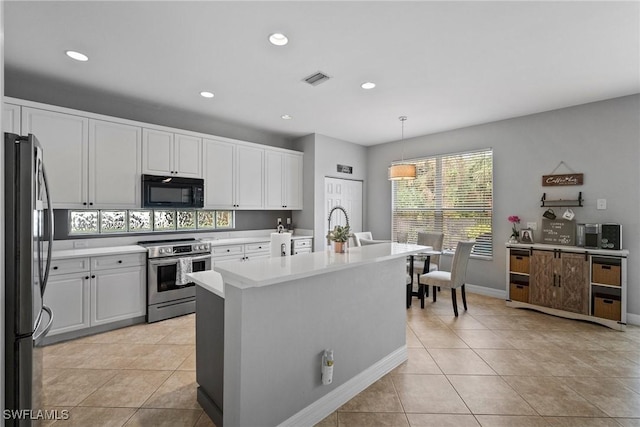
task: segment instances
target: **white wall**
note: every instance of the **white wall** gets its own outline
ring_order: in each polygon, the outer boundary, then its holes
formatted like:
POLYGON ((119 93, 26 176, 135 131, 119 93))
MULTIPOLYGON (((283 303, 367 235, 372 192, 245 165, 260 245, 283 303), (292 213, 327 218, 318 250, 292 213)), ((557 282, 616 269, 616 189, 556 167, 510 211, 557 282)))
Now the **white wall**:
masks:
MULTIPOLYGON (((367 151, 366 147, 319 134, 311 134, 294 141, 292 148, 304 152, 304 181, 303 185, 304 197, 303 211, 293 211, 293 218, 294 224, 297 228, 314 229, 314 251, 324 250, 326 246, 326 239, 324 239, 325 212, 324 205, 324 178, 329 177, 364 181, 363 195, 366 191, 367 165, 367 151), (337 173, 337 164, 353 166, 353 174, 337 173)), ((366 229, 366 216, 363 220, 363 225, 366 229)), ((366 206, 366 194, 363 201, 363 206, 366 206)))
MULTIPOLYGON (((540 230, 543 210, 540 206, 541 193, 546 192, 549 199, 572 199, 582 190, 585 201, 583 208, 574 208, 577 222, 610 222, 623 224, 623 246, 630 251, 628 266, 628 313, 640 314, 640 169, 640 94, 624 97, 425 136, 405 140, 405 159, 492 147, 494 155, 494 256, 492 261, 471 260, 468 275, 470 284, 505 290, 505 243, 510 234, 509 215, 519 215, 525 222, 536 221, 540 230), (584 185, 567 187, 541 187, 541 176, 552 172, 562 159, 575 172, 584 173, 584 185), (596 199, 607 198, 607 210, 596 210, 596 199)), ((379 238, 391 238, 391 184, 387 179, 387 166, 400 157, 400 143, 396 142, 370 147, 368 153, 368 226, 379 238)))

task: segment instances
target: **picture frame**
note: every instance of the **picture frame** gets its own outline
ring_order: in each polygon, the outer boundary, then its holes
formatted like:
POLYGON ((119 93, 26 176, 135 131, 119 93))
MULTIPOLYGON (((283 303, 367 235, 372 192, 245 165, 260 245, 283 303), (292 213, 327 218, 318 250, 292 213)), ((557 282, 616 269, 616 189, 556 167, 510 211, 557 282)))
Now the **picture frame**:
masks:
POLYGON ((533 230, 529 229, 521 229, 519 232, 519 239, 521 243, 533 243, 534 239, 533 234, 533 230))

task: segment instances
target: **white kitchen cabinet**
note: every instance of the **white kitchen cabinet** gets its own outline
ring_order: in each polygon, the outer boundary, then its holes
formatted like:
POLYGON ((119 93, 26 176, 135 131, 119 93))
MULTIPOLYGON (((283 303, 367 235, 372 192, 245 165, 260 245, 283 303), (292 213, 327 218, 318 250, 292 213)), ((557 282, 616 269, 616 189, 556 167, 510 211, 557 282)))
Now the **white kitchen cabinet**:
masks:
POLYGON ((33 133, 43 146, 44 161, 50 185, 54 208, 135 208, 140 206, 140 190, 141 128, 107 121, 89 119, 74 115, 26 107, 22 107, 22 134, 33 133))
POLYGON ((21 114, 20 106, 12 104, 3 103, 2 119, 2 123, 3 131, 11 133, 20 134, 21 132, 20 126, 21 114))
POLYGON ((265 209, 302 209, 302 156, 298 155, 274 151, 266 150, 265 155, 265 209))
POLYGON ((126 209, 137 208, 141 206, 141 187, 140 183, 142 146, 141 141, 141 128, 134 126, 98 120, 90 120, 89 127, 89 142, 88 195, 89 205, 97 208, 126 209))
POLYGON ((143 172, 147 174, 165 176, 171 176, 171 175, 194 178, 202 178, 202 139, 197 137, 158 130, 143 128, 143 172))
POLYGON ((292 255, 295 255, 305 253, 313 253, 313 238, 306 238, 304 239, 296 239, 292 240, 292 255))
POLYGON ((54 208, 82 208, 89 206, 88 193, 88 165, 89 159, 88 148, 89 119, 74 115, 26 107, 22 107, 21 129, 23 136, 32 133, 37 137, 43 148, 43 157, 50 185, 54 208))
POLYGON ((270 257, 270 240, 264 240, 266 241, 252 243, 217 246, 212 246, 212 268, 215 269, 215 263, 220 262, 235 260, 245 261, 253 259, 268 258, 270 257))
POLYGON ((54 314, 54 322, 48 336, 69 332, 146 315, 146 253, 133 254, 59 259, 53 259, 50 278, 44 296, 44 303, 50 307, 54 314))
POLYGON ((213 139, 204 139, 203 144, 204 158, 205 208, 214 209, 231 209, 235 210, 248 209, 264 209, 263 185, 264 179, 263 173, 264 169, 264 149, 240 145, 213 139))
POLYGON ((51 275, 50 274, 44 297, 44 304, 50 307, 53 313, 53 324, 48 336, 84 329, 90 327, 90 302, 89 298, 90 288, 90 276, 88 271, 84 271, 69 274, 51 275))
POLYGON ((141 266, 111 269, 96 272, 92 272, 91 285, 91 326, 94 326, 144 315, 146 315, 145 268, 141 266))

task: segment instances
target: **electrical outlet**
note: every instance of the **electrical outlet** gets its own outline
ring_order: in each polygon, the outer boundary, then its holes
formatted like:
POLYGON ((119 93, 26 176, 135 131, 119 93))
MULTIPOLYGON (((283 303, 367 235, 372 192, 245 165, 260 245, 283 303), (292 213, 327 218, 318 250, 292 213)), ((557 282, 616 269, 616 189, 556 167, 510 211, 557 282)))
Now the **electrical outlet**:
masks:
POLYGON ((607 200, 605 199, 597 199, 597 210, 606 210, 607 208, 607 200))
POLYGON ((81 240, 73 242, 73 247, 76 248, 87 248, 88 246, 88 242, 83 240, 81 240))
POLYGON ((281 225, 282 223, 282 218, 277 218, 277 225, 281 225))
POLYGON ((534 231, 537 230, 537 222, 527 222, 526 224, 528 229, 530 229, 534 231))
POLYGON ((291 225, 291 218, 287 218, 286 224, 289 225, 291 225))

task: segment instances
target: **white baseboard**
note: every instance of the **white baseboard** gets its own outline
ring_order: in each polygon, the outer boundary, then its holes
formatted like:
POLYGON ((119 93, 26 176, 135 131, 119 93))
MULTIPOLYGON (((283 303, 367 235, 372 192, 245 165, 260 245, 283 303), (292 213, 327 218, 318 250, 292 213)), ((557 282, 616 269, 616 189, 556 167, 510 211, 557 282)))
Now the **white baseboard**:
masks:
POLYGON ((292 416, 280 424, 279 427, 311 426, 317 424, 355 396, 395 368, 408 359, 407 347, 406 345, 399 348, 384 358, 354 377, 292 416))
POLYGON ((640 325, 640 315, 629 313, 627 313, 627 324, 634 325, 640 325))
POLYGON ((507 295, 506 290, 503 290, 476 285, 468 284, 464 284, 467 291, 478 294, 501 299, 506 299, 507 295))

